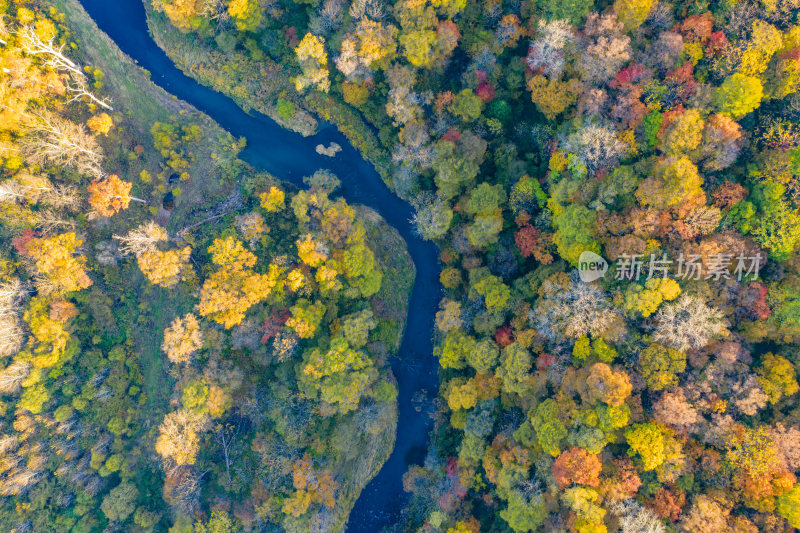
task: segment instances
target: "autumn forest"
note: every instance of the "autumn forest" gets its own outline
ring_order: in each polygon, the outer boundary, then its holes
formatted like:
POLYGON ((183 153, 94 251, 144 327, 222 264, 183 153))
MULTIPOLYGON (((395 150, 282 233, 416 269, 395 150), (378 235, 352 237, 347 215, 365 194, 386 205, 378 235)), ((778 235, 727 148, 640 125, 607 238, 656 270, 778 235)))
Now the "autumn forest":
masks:
MULTIPOLYGON (((373 176, 338 175, 323 165, 301 177, 269 172, 245 161, 248 139, 230 134, 209 115, 173 96, 101 31, 78 0, 0 0, 0 530, 12 532, 89 532, 660 533, 792 533, 800 524, 800 0, 141 0, 151 38, 187 76, 302 140, 334 128, 375 171, 373 176), (410 236, 386 212, 348 200, 348 190, 366 187, 370 178, 411 207, 410 236), (424 419, 423 450, 384 471, 410 417, 424 419), (398 367, 437 374, 438 390, 416 390, 396 372, 398 367), (414 291, 435 291, 434 309, 415 307, 414 291), (436 248, 431 265, 411 260, 421 243, 436 248), (391 497, 369 483, 382 475, 401 497, 391 497), (420 288, 419 278, 434 269, 436 286, 420 288)), ((315 148, 323 163, 354 155, 333 143, 315 148)))

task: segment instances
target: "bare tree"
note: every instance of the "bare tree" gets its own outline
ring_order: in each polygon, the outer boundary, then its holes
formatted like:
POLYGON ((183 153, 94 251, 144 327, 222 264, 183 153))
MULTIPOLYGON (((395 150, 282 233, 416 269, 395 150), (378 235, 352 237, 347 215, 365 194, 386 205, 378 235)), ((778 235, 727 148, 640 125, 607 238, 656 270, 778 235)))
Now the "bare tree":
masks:
POLYGON ((362 18, 365 14, 368 0, 354 0, 350 6, 349 12, 351 17, 355 20, 362 18))
POLYGON ((3 46, 7 45, 7 40, 10 35, 10 33, 6 25, 4 17, 0 18, 0 42, 3 46))
POLYGON ((0 314, 11 313, 11 312, 15 313, 19 311, 20 307, 20 302, 23 291, 23 284, 17 279, 12 279, 1 284, 0 285, 0 314))
POLYGON ((41 476, 41 472, 28 469, 23 467, 13 470, 6 475, 2 483, 0 483, 0 494, 5 496, 18 495, 25 493, 30 487, 38 482, 41 476))
POLYGON ((540 19, 535 37, 531 42, 526 60, 529 67, 535 71, 540 71, 546 75, 557 78, 562 74, 566 61, 566 50, 576 39, 573 30, 567 20, 558 20, 547 22, 540 19))
POLYGON ((618 516, 622 533, 663 533, 667 530, 664 525, 658 517, 651 511, 633 499, 613 503, 610 507, 611 512, 618 516))
POLYGON ((196 511, 199 506, 199 498, 202 487, 201 482, 206 472, 201 472, 193 466, 183 465, 179 465, 171 460, 165 460, 162 466, 169 484, 169 502, 183 515, 190 516, 196 511))
POLYGON ((23 175, 22 177, 0 183, 0 203, 25 202, 32 204, 42 203, 57 209, 73 210, 80 204, 80 198, 76 187, 68 185, 52 184, 47 178, 40 176, 31 176, 23 175))
POLYGON ((55 209, 60 210, 74 211, 80 204, 80 196, 77 187, 69 185, 59 184, 55 184, 50 188, 43 191, 41 202, 55 209))
POLYGON ((223 0, 203 0, 201 10, 201 14, 208 19, 213 20, 226 21, 229 17, 226 4, 223 0))
POLYGON ((19 439, 17 435, 2 435, 0 438, 0 455, 4 455, 17 449, 19 443, 19 439))
POLYGON ((385 18, 386 14, 384 4, 379 0, 372 0, 367 3, 366 10, 367 15, 374 20, 379 21, 385 18))
POLYGON ((232 485, 232 480, 230 471, 238 456, 241 451, 240 441, 241 423, 237 421, 233 423, 216 424, 213 430, 214 437, 220 448, 220 452, 225 463, 227 480, 228 487, 232 485))
POLYGON ((124 236, 116 235, 112 237, 120 242, 120 251, 124 254, 130 254, 138 256, 145 252, 154 251, 158 242, 167 240, 168 236, 165 230, 155 222, 151 221, 132 230, 124 236))
POLYGON ((577 338, 585 335, 600 336, 611 339, 622 335, 624 324, 620 315, 614 308, 608 295, 594 284, 581 282, 577 276, 577 271, 573 271, 567 286, 563 287, 558 284, 564 280, 553 281, 548 279, 542 285, 542 289, 546 294, 529 314, 530 326, 536 328, 543 337, 553 342, 560 342, 564 337, 577 338))
POLYGON ((314 33, 328 34, 341 26, 343 8, 341 0, 325 0, 317 14, 313 16, 310 24, 318 30, 314 33))
POLYGON ((88 89, 87 77, 81 67, 63 54, 64 45, 56 46, 52 38, 46 42, 38 35, 32 26, 26 25, 19 29, 18 34, 21 38, 23 49, 27 54, 43 57, 45 64, 54 70, 68 75, 66 86, 67 91, 72 95, 71 101, 87 98, 98 105, 109 110, 114 110, 106 101, 98 98, 88 89))
POLYGON ((27 362, 16 360, 6 368, 0 371, 0 393, 7 394, 13 394, 17 393, 23 380, 27 378, 30 373, 31 368, 31 364, 27 362))
POLYGON ((29 163, 41 165, 48 164, 62 164, 73 168, 82 173, 99 178, 103 177, 104 173, 101 166, 103 159, 102 150, 95 139, 82 125, 74 123, 48 111, 43 111, 36 114, 29 124, 30 132, 22 142, 22 151, 26 156, 29 163))
POLYGON ((0 204, 15 202, 23 202, 26 198, 25 190, 23 186, 14 180, 8 180, 0 184, 0 204))
POLYGON ((37 228, 39 228, 43 234, 52 234, 60 230, 76 228, 76 223, 60 215, 57 211, 50 209, 45 209, 36 213, 35 223, 37 228))
POLYGON ((653 339, 683 351, 702 348, 713 338, 728 334, 722 313, 718 310, 710 307, 696 296, 683 295, 678 301, 662 306, 656 317, 656 330, 653 339))
POLYGON ((24 288, 22 283, 17 279, 13 279, 4 283, 0 284, 0 357, 6 357, 14 354, 21 348, 24 337, 24 334, 19 323, 19 316, 20 308, 24 293, 24 288))

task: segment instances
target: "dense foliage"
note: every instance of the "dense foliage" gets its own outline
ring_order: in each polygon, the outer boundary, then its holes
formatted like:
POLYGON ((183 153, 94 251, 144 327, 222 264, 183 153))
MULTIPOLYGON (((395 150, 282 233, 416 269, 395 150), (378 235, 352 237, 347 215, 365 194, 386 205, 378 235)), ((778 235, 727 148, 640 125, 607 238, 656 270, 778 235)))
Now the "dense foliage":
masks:
POLYGON ((400 529, 424 531, 687 531, 788 531, 797 526, 800 413, 797 406, 800 328, 798 317, 799 171, 800 4, 793 0, 686 1, 398 0, 390 4, 372 0, 269 0, 197 2, 154 1, 179 31, 170 32, 156 16, 161 41, 181 65, 252 106, 259 65, 270 65, 270 88, 291 77, 295 84, 275 91, 272 104, 285 116, 329 102, 327 114, 384 172, 398 193, 416 206, 419 234, 440 244, 444 294, 436 322, 443 408, 426 467, 413 467, 404 480, 414 496, 400 529), (612 266, 602 279, 584 283, 575 272, 583 252, 600 253, 612 266), (227 84, 210 74, 209 64, 230 76, 227 84), (208 54, 188 57, 186 42, 208 54))
POLYGON ((299 191, 268 175, 258 174, 235 158, 242 146, 198 113, 159 106, 161 95, 129 64, 138 94, 126 94, 128 80, 107 77, 101 69, 76 63, 94 58, 74 40, 75 22, 46 2, 1 2, 0 7, 0 380, 0 526, 3 531, 229 531, 270 527, 293 531, 340 527, 355 497, 390 453, 396 416, 395 389, 386 359, 398 346, 412 271, 399 239, 376 215, 334 196, 338 178, 322 171, 306 178, 307 188, 299 191), (133 97, 154 107, 156 120, 141 109, 117 108, 115 101, 133 97))

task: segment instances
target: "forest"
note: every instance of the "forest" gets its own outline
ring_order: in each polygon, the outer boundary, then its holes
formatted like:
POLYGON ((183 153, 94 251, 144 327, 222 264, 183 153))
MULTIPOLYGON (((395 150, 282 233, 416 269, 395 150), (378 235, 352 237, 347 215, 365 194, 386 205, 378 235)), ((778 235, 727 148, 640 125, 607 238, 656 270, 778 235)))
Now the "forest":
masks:
POLYGON ((800 526, 800 422, 797 343, 800 339, 799 230, 800 4, 795 0, 656 1, 528 0, 231 0, 193 1, 153 0, 150 15, 155 39, 186 72, 248 107, 268 113, 299 131, 307 131, 314 116, 335 123, 376 167, 396 193, 415 206, 418 235, 439 245, 443 293, 434 331, 440 368, 440 405, 427 459, 407 472, 403 485, 413 495, 395 531, 448 532, 788 532, 800 526), (586 258, 604 260, 609 270, 600 278, 584 282, 586 258))
POLYGON ((201 114, 159 92, 140 70, 123 80, 118 73, 133 64, 94 35, 83 41, 90 19, 70 17, 48 2, 0 3, 0 107, 0 530, 12 532, 219 532, 272 527, 288 532, 341 527, 357 494, 388 457, 394 437, 396 387, 386 362, 399 345, 414 268, 399 236, 374 213, 338 198, 339 178, 324 170, 306 177, 303 190, 272 176, 257 172, 236 158, 243 145, 201 114))
MULTIPOLYGON (((433 332, 440 384, 426 458, 404 474, 405 507, 388 532, 453 533, 789 533, 800 528, 800 94, 800 0, 144 0, 154 39, 186 74, 306 136, 332 122, 376 169, 395 193, 414 206, 416 234, 438 246, 442 292, 433 332)), ((325 170, 306 177, 300 189, 238 161, 243 145, 201 114, 169 98, 86 31, 90 22, 57 9, 67 0, 0 0, 0 403, 0 528, 10 531, 163 531, 182 533, 343 531, 352 503, 388 457, 395 436, 397 386, 387 365, 402 335, 414 273, 398 237, 373 214, 338 197, 339 179, 325 170)))

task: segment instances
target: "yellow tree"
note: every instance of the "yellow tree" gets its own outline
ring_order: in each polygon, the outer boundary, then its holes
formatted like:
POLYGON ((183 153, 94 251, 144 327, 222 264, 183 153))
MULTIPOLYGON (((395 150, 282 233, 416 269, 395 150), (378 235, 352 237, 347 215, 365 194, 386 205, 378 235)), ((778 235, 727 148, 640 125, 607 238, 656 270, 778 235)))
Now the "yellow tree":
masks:
POLYGON ((201 435, 208 425, 208 416, 200 415, 189 409, 182 409, 177 411, 167 414, 159 428, 159 434, 155 446, 155 451, 164 458, 169 458, 179 465, 194 464, 198 454, 201 435))
POLYGON ((432 66, 436 58, 434 45, 435 45, 437 38, 436 32, 430 29, 418 29, 404 32, 400 38, 400 42, 403 48, 405 56, 409 63, 414 66, 420 68, 428 68, 432 66))
POLYGON ((324 47, 324 38, 315 36, 311 33, 307 33, 295 49, 296 56, 302 70, 302 74, 294 79, 295 85, 298 92, 301 92, 310 87, 312 87, 324 92, 328 91, 330 87, 328 64, 328 57, 324 47))
POLYGON ((297 241, 298 257, 307 265, 313 267, 318 267, 324 263, 328 258, 328 252, 327 247, 321 241, 315 240, 311 234, 307 234, 297 241))
POLYGON ((202 22, 202 17, 204 4, 203 0, 153 0, 153 5, 156 10, 165 13, 175 27, 184 32, 196 30, 202 22))
POLYGON ((647 18, 653 6, 656 2, 653 0, 616 0, 614 4, 614 11, 616 12, 618 20, 622 23, 625 31, 630 31, 640 26, 647 18))
POLYGON ((575 101, 580 93, 579 82, 575 79, 565 82, 557 80, 549 80, 543 76, 539 75, 535 75, 528 80, 528 87, 531 92, 531 98, 533 102, 537 107, 547 118, 551 120, 561 113, 575 101))
POLYGON ((755 19, 751 31, 750 39, 742 53, 740 63, 739 72, 749 76, 759 76, 766 70, 769 62, 773 55, 782 47, 783 41, 781 32, 775 27, 759 19, 755 19))
POLYGON ((370 358, 360 351, 353 349, 344 337, 336 337, 331 342, 328 350, 315 349, 307 353, 304 359, 303 374, 300 379, 307 388, 306 394, 314 398, 318 397, 321 401, 336 407, 339 413, 345 413, 356 409, 361 398, 378 376, 370 358))
POLYGON ((257 0, 231 0, 228 6, 228 13, 233 20, 236 27, 239 31, 255 31, 261 23, 262 17, 262 11, 257 0))
POLYGON ((49 237, 31 240, 27 246, 27 252, 35 261, 37 272, 48 280, 56 292, 63 293, 81 290, 90 287, 93 282, 87 275, 85 257, 76 253, 82 244, 73 231, 49 237))
POLYGON ((276 212, 283 209, 285 205, 285 193, 279 188, 275 186, 271 186, 269 190, 260 194, 259 197, 261 207, 268 212, 276 212))
POLYGON ((244 318, 247 311, 254 305, 266 299, 275 291, 282 291, 284 283, 283 276, 285 269, 273 264, 269 266, 268 272, 264 274, 255 273, 252 269, 256 262, 256 256, 245 249, 241 242, 232 236, 215 240, 208 250, 212 256, 212 261, 219 268, 206 279, 201 289, 200 301, 196 307, 200 315, 209 317, 226 328, 230 328, 240 323, 244 318))
POLYGON ((703 180, 697 168, 690 159, 684 156, 673 156, 662 160, 655 168, 654 175, 644 180, 635 194, 641 204, 659 209, 664 209, 693 201, 705 194, 702 188, 703 180))
POLYGON ((156 250, 146 251, 137 256, 137 262, 140 269, 145 276, 152 284, 167 288, 175 286, 181 280, 185 281, 190 280, 194 272, 189 262, 192 247, 186 246, 182 248, 164 251, 156 250))
POLYGON ((177 317, 164 332, 164 337, 162 349, 172 363, 183 363, 188 362, 193 354, 202 347, 203 337, 197 318, 193 314, 189 313, 182 317, 177 317))
POLYGON ((359 40, 358 55, 365 66, 370 67, 374 64, 378 66, 386 66, 395 55, 397 47, 397 28, 391 24, 385 25, 379 22, 366 18, 360 20, 356 30, 356 35, 359 40))

